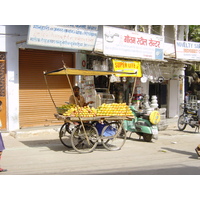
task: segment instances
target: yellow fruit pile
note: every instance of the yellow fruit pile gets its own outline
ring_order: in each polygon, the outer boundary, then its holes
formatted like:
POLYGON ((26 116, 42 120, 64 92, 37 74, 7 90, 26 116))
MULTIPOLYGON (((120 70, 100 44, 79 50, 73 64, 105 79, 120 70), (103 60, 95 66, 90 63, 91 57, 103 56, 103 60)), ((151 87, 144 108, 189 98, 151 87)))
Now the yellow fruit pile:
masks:
POLYGON ((61 106, 61 108, 69 110, 70 109, 76 107, 76 105, 74 104, 65 104, 61 106))
POLYGON ((93 107, 91 108, 88 106, 81 107, 79 106, 75 107, 77 106, 75 106, 73 107, 65 112, 66 113, 63 113, 64 116, 79 117, 77 116, 82 117, 92 117, 96 116, 97 110, 94 108, 93 107))
POLYGON ((96 109, 93 107, 86 106, 84 107, 77 106, 77 107, 74 105, 69 109, 63 113, 64 116, 77 117, 87 117, 104 116, 133 116, 133 114, 128 105, 125 104, 127 103, 118 103, 106 104, 104 103, 96 109))
POLYGON ((97 116, 133 116, 132 112, 129 107, 129 106, 125 104, 127 103, 119 103, 105 104, 105 103, 103 104, 97 108, 97 116))

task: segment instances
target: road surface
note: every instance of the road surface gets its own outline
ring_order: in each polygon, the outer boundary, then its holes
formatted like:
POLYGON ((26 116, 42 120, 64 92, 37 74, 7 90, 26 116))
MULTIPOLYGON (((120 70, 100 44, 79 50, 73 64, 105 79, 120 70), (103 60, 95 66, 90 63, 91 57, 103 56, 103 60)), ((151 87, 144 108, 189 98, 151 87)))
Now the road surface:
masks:
POLYGON ((1 165, 9 170, 5 174, 7 175, 85 175, 164 175, 200 175, 200 158, 198 158, 194 149, 200 142, 200 133, 194 133, 194 129, 187 127, 185 131, 178 131, 175 125, 164 131, 160 131, 158 140, 149 143, 139 139, 139 138, 134 132, 127 141, 120 151, 108 151, 102 146, 98 146, 92 153, 80 154, 72 149, 69 149, 62 145, 58 137, 58 133, 56 131, 51 133, 39 135, 40 134, 17 138, 16 139, 11 136, 5 136, 4 139, 6 149, 3 153, 2 161, 1 165))

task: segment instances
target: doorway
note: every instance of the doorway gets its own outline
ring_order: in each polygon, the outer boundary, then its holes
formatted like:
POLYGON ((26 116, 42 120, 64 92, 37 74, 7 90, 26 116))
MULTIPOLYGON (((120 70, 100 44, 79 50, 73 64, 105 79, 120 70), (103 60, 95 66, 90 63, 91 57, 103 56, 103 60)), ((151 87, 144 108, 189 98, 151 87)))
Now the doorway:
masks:
POLYGON ((150 83, 149 88, 149 98, 150 102, 151 100, 152 95, 156 95, 157 96, 158 104, 159 108, 166 108, 167 106, 167 95, 168 97, 167 90, 167 83, 165 82, 161 83, 150 83))
MULTIPOLYGON (((26 49, 19 49, 19 114, 20 129, 21 128, 39 126, 48 126, 57 124, 62 122, 57 121, 53 115, 56 111, 53 103, 48 92, 43 73, 45 71, 51 71, 63 67, 63 62, 69 67, 74 68, 75 64, 75 55, 73 52, 51 51, 46 50, 26 49)), ((63 105, 68 101, 71 94, 71 90, 66 76, 53 76, 48 78, 48 85, 51 90, 52 95, 56 105, 59 107, 63 105)), ((70 76, 71 83, 74 84, 74 76, 70 76)))

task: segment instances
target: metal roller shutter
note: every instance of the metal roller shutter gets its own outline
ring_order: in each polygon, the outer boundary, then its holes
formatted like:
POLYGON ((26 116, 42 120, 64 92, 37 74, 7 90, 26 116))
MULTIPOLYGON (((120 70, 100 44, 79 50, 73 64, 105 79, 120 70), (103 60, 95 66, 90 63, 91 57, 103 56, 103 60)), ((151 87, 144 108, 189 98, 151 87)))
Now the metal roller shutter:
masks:
MULTIPOLYGON (((20 127, 46 126, 56 124, 58 124, 58 122, 53 115, 56 111, 53 103, 48 92, 43 73, 43 71, 50 71, 58 68, 63 67, 63 60, 68 67, 74 67, 75 57, 74 53, 62 52, 39 50, 28 49, 22 50, 20 48, 19 53, 19 112, 19 117, 20 127)), ((64 104, 68 100, 71 93, 70 87, 66 76, 56 76, 54 77, 47 77, 49 87, 53 97, 56 106, 60 106, 64 104)), ((72 84, 74 83, 74 77, 70 76, 72 84)))

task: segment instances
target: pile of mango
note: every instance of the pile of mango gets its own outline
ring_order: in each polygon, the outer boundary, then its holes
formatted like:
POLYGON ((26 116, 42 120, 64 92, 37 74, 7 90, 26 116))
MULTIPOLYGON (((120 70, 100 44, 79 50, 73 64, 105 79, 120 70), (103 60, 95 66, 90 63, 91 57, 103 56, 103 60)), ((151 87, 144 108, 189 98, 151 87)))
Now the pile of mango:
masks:
POLYGON ((64 113, 63 114, 64 116, 79 117, 77 116, 82 117, 95 117, 97 113, 97 111, 94 107, 90 108, 89 106, 85 106, 83 107, 77 106, 77 107, 75 106, 68 110, 64 113))
POLYGON ((102 105, 98 107, 97 112, 97 116, 133 116, 133 114, 128 105, 125 104, 127 103, 119 103, 105 104, 106 103, 102 104, 102 105))
POLYGON ((93 107, 86 106, 82 107, 74 105, 71 105, 72 107, 64 112, 63 114, 64 116, 77 117, 87 117, 104 116, 133 116, 133 114, 128 105, 125 104, 127 103, 118 103, 106 104, 104 103, 96 109, 93 107))

